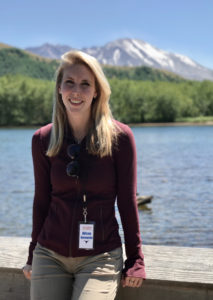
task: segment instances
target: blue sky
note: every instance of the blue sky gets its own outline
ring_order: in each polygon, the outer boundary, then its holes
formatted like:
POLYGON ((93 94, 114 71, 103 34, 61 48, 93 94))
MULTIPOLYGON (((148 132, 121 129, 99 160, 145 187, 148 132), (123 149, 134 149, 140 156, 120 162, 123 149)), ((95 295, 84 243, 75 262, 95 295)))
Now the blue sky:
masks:
POLYGON ((177 1, 167 0, 92 0, 60 0, 45 0, 1 0, 0 5, 0 42, 23 48, 30 46, 37 46, 47 42, 55 44, 63 44, 78 48, 104 45, 108 42, 116 39, 125 37, 141 39, 161 49, 186 55, 203 65, 213 69, 213 39, 212 35, 213 25, 213 0, 181 0, 177 1))

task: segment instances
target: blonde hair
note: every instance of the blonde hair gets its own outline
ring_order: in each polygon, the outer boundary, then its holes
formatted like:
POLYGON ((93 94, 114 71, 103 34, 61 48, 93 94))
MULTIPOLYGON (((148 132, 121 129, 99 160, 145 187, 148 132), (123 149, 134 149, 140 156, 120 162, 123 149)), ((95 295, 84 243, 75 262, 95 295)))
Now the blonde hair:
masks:
POLYGON ((97 93, 97 97, 93 101, 91 109, 91 124, 92 124, 87 136, 87 147, 89 154, 98 155, 101 157, 108 155, 112 155, 112 145, 116 140, 119 130, 115 123, 113 120, 109 105, 109 101, 111 90, 107 80, 98 61, 93 57, 81 51, 69 51, 62 56, 62 60, 56 74, 56 79, 54 103, 53 108, 52 121, 53 125, 52 127, 49 146, 46 154, 50 157, 57 155, 62 147, 64 136, 64 131, 68 125, 68 121, 65 107, 63 103, 59 89, 63 76, 64 70, 69 66, 76 64, 82 64, 89 68, 94 75, 97 93))

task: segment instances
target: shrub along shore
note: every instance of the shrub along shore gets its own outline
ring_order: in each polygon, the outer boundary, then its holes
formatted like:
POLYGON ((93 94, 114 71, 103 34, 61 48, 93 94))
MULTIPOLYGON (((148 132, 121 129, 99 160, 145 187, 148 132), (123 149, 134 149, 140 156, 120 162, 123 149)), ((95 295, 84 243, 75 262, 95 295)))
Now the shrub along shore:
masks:
MULTIPOLYGON (((200 82, 187 80, 178 82, 133 80, 112 78, 109 80, 112 92, 110 102, 110 104, 114 117, 122 122, 147 125, 147 123, 158 123, 187 122, 203 124, 208 124, 213 121, 213 82, 209 81, 204 81, 200 82)), ((53 96, 54 92, 54 81, 33 78, 21 75, 6 75, 0 77, 0 126, 33 126, 42 125, 51 122, 53 96)))

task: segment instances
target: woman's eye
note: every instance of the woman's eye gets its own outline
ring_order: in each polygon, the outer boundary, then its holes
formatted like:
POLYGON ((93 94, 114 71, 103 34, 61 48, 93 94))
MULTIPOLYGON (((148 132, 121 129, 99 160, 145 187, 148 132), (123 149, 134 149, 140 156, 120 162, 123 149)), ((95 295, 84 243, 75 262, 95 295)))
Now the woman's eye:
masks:
POLYGON ((87 86, 91 85, 87 82, 83 82, 82 85, 87 86))
POLYGON ((67 80, 66 83, 71 84, 75 83, 71 80, 67 80))

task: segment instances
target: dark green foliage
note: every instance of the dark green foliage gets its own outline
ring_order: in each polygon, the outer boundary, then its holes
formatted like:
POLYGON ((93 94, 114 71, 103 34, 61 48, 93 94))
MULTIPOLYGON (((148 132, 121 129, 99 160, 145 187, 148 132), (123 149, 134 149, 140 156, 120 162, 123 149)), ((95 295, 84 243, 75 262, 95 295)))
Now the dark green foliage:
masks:
POLYGON ((48 123, 51 121, 52 103, 54 84, 53 82, 36 79, 29 78, 18 75, 8 75, 0 78, 0 126, 13 125, 39 125, 48 123))
MULTIPOLYGON (((112 92, 110 103, 114 117, 119 120, 126 123, 155 122, 172 122, 183 118, 213 115, 213 83, 209 81, 199 82, 194 82, 172 83, 158 81, 154 82, 148 81, 144 81, 120 80, 116 78, 110 80, 112 92)), ((52 105, 54 86, 54 82, 30 78, 19 75, 7 75, 0 78, 0 126, 13 125, 40 125, 45 124, 51 121, 52 105)))
POLYGON ((195 102, 202 116, 213 116, 213 83, 210 81, 206 81, 208 80, 201 82, 199 85, 197 93, 195 98, 196 98, 195 102))
POLYGON ((187 81, 180 83, 173 83, 158 81, 154 82, 148 81, 141 81, 119 80, 115 78, 110 80, 111 88, 112 86, 111 106, 114 117, 124 122, 129 123, 152 122, 173 122, 181 118, 203 116, 213 116, 212 105, 213 107, 213 82, 208 81, 200 82, 187 81))

